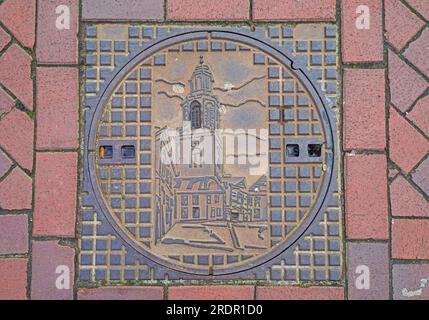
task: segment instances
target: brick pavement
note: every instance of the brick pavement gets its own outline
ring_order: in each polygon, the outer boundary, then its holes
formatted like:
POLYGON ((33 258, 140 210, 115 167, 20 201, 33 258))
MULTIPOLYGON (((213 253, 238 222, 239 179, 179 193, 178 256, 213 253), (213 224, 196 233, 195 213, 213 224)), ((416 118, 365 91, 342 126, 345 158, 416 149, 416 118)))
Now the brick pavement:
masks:
POLYGON ((0 282, 0 299, 223 299, 428 299, 429 289, 426 285, 429 275, 429 80, 429 2, 422 0, 311 0, 307 1, 231 0, 221 2, 182 0, 143 0, 66 0, 0 0, 0 282), (256 25, 272 22, 287 23, 337 23, 341 39, 340 71, 343 89, 341 101, 339 130, 342 137, 343 180, 345 241, 342 252, 346 260, 344 273, 348 279, 339 285, 330 285, 272 282, 265 285, 248 284, 228 286, 149 286, 128 287, 124 285, 93 288, 81 288, 75 277, 81 216, 77 209, 81 170, 79 156, 82 143, 79 133, 79 109, 85 107, 79 97, 82 62, 79 52, 83 24, 89 22, 140 21, 147 22, 185 22, 190 25, 208 23, 256 25))

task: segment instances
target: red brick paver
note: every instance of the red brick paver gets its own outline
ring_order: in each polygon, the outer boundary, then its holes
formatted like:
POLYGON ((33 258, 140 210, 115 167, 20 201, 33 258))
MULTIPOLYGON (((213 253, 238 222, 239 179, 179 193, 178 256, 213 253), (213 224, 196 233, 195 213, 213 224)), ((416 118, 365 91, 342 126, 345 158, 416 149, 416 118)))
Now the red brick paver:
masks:
POLYGON ((412 178, 415 183, 427 194, 425 195, 429 195, 429 157, 427 157, 418 167, 412 175, 412 178))
POLYGON ((389 127, 390 149, 390 158, 406 173, 410 172, 413 168, 426 153, 429 152, 429 141, 424 137, 403 118, 397 111, 390 107, 389 127))
POLYGON ((143 287, 107 287, 91 289, 78 289, 78 299, 81 300, 162 300, 164 291, 163 287, 156 287, 147 286, 143 287))
POLYGON ((36 0, 6 0, 0 7, 0 20, 14 35, 23 45, 29 48, 33 47, 35 39, 35 26, 36 0))
POLYGON ((40 236, 54 236, 75 237, 76 208, 77 176, 77 153, 38 153, 36 160, 35 204, 34 213, 33 235, 40 236))
POLYGON ((427 96, 421 98, 416 104, 412 110, 407 114, 407 118, 409 119, 427 135, 429 136, 429 107, 428 109, 429 103, 429 95, 425 95, 427 96))
POLYGON ((15 168, 0 184, 0 208, 7 210, 23 210, 32 208, 32 180, 24 171, 19 168, 15 168))
POLYGON ((181 287, 168 287, 168 299, 171 300, 254 300, 254 286, 183 286, 181 287))
POLYGON ((85 20, 156 20, 162 20, 164 16, 164 12, 163 8, 164 4, 164 0, 82 0, 82 18, 85 20))
POLYGON ((1 216, 0 214, 0 254, 23 254, 28 252, 28 219, 27 215, 7 215, 1 216))
POLYGON ((24 105, 28 110, 33 110, 33 81, 31 78, 31 57, 22 49, 15 44, 13 44, 0 58, 0 82, 14 94, 24 105))
POLYGON ((425 28, 425 29, 419 37, 418 39, 411 43, 404 53, 404 56, 414 65, 429 78, 429 59, 427 58, 429 55, 429 28, 425 28))
POLYGON ((0 27, 0 50, 1 50, 10 42, 11 38, 10 36, 4 29, 0 27))
POLYGON ((69 300, 73 299, 74 267, 74 259, 75 251, 73 248, 59 245, 57 241, 33 241, 32 246, 32 271, 31 298, 38 300, 69 300))
POLYGON ((428 0, 406 0, 406 2, 410 5, 422 15, 425 19, 429 20, 429 5, 427 1, 428 0))
POLYGON ((14 104, 12 97, 2 89, 0 87, 0 117, 5 114, 7 113, 13 108, 14 104))
POLYGON ((228 20, 247 20, 249 17, 249 1, 245 0, 226 0, 219 2, 208 0, 192 1, 194 0, 169 0, 167 3, 167 19, 172 20, 228 20))
POLYGON ((408 113, 407 118, 411 120, 418 127, 428 136, 429 136, 429 107, 428 109, 429 103, 429 95, 428 95, 424 97, 423 97, 419 100, 411 111, 412 112, 408 113))
POLYGON ((0 300, 27 300, 27 269, 28 259, 23 259, 14 258, 12 259, 0 259, 0 300))
POLYGON ((393 216, 412 216, 429 217, 429 203, 425 200, 423 195, 416 190, 404 177, 398 176, 393 182, 390 187, 391 197, 391 208, 393 216))
POLYGON ((37 95, 37 103, 38 107, 37 114, 37 121, 38 125, 37 136, 37 148, 42 149, 57 148, 68 149, 74 149, 78 147, 78 111, 79 101, 78 68, 45 68, 39 67, 37 70, 37 84, 38 88, 37 95))
POLYGON ((296 287, 279 287, 273 286, 271 287, 257 287, 256 292, 256 299, 259 300, 340 300, 344 299, 344 289, 339 287, 310 287, 306 288, 296 287))
POLYGON ((342 47, 342 57, 344 63, 379 62, 383 60, 383 43, 382 20, 382 0, 368 0, 363 2, 362 0, 341 0, 342 12, 342 38, 343 42, 342 47), (369 9, 368 13, 369 17, 369 23, 368 28, 362 28, 361 17, 367 13, 366 9, 369 9))
POLYGON ((390 49, 388 55, 389 75, 391 102, 400 110, 404 112, 408 111, 412 105, 423 92, 428 88, 429 84, 417 74, 418 73, 414 70, 402 60, 393 52, 390 49))
POLYGON ((387 161, 385 155, 378 154, 370 155, 355 155, 347 154, 345 157, 345 192, 346 225, 347 237, 350 239, 389 239, 388 226, 387 195, 387 161))
POLYGON ((417 219, 394 219, 392 222, 392 257, 398 259, 429 259, 429 220, 417 219))
POLYGON ((385 27, 387 31, 386 35, 388 42, 394 46, 397 50, 401 50, 407 43, 423 26, 424 22, 420 19, 413 13, 399 0, 385 0, 385 27))
POLYGON ((37 47, 36 51, 38 63, 76 64, 78 61, 78 41, 77 37, 78 31, 79 5, 79 1, 75 0, 50 0, 46 1, 38 1, 37 47), (69 14, 68 26, 61 22, 61 15, 69 14), (57 19, 59 19, 61 29, 56 29, 57 19))
POLYGON ((0 178, 2 178, 12 166, 12 162, 6 154, 0 150, 0 178))
POLYGON ((386 146, 385 111, 386 113, 385 96, 385 77, 383 69, 345 69, 344 74, 344 148, 347 150, 355 149, 356 150, 383 150, 386 146))
POLYGON ((33 167, 33 146, 34 136, 33 138, 34 124, 27 114, 16 109, 14 109, 1 120, 0 121, 0 135, 2 138, 0 141, 0 146, 20 165, 25 169, 31 171, 33 167))
POLYGON ((305 1, 297 0, 286 0, 282 1, 270 0, 253 0, 253 18, 256 20, 284 20, 291 21, 296 20, 319 21, 324 20, 326 21, 331 20, 335 20, 336 14, 336 0, 309 0, 305 1))

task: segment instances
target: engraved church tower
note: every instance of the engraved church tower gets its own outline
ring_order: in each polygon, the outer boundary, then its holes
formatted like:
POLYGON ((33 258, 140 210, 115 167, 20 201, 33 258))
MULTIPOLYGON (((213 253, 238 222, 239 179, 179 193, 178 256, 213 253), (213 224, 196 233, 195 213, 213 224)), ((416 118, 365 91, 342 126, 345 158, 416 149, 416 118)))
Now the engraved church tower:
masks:
MULTIPOLYGON (((200 57, 200 63, 195 69, 189 82, 190 92, 185 98, 182 105, 183 111, 183 121, 191 128, 181 128, 184 135, 183 140, 186 141, 186 132, 193 133, 190 139, 190 143, 192 158, 191 163, 187 168, 181 167, 181 174, 187 176, 204 176, 213 175, 221 178, 223 174, 223 151, 221 138, 215 136, 215 130, 220 128, 220 103, 217 97, 213 95, 213 90, 214 78, 209 66, 204 61, 203 57, 200 57), (202 141, 205 139, 210 139, 211 150, 209 159, 208 154, 202 147, 202 141)), ((207 146, 206 142, 203 146, 207 146)))
POLYGON ((214 81, 213 75, 208 65, 204 63, 203 57, 200 58, 200 63, 194 71, 191 80, 189 81, 190 87, 190 94, 185 99, 183 103, 183 120, 191 122, 191 129, 197 129, 204 128, 213 131, 219 128, 219 122, 220 118, 219 109, 220 106, 217 97, 212 95, 212 88, 214 81))

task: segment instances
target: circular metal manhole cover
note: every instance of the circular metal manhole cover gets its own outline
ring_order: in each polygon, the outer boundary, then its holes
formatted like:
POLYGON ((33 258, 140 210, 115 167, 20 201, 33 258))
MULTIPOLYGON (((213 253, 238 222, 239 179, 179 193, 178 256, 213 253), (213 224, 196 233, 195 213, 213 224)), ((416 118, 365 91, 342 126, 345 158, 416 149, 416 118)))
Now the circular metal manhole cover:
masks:
POLYGON ((252 268, 273 258, 291 246, 306 230, 319 212, 331 180, 333 139, 329 119, 316 89, 300 69, 295 70, 289 58, 269 45, 238 33, 215 31, 200 31, 178 35, 156 43, 133 58, 115 76, 100 97, 89 135, 89 145, 94 151, 88 158, 91 182, 101 208, 110 222, 123 239, 142 254, 159 263, 175 270, 202 275, 228 274, 252 268))

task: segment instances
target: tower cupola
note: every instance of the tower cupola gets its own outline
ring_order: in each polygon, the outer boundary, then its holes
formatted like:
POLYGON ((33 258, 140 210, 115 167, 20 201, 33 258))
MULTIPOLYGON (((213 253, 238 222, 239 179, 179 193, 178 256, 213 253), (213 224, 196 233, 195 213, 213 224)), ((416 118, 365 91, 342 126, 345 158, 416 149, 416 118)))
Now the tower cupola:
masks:
POLYGON ((191 94, 211 94, 212 90, 212 85, 214 82, 214 78, 212 73, 208 65, 204 63, 204 59, 201 55, 199 65, 195 69, 190 80, 191 94))

